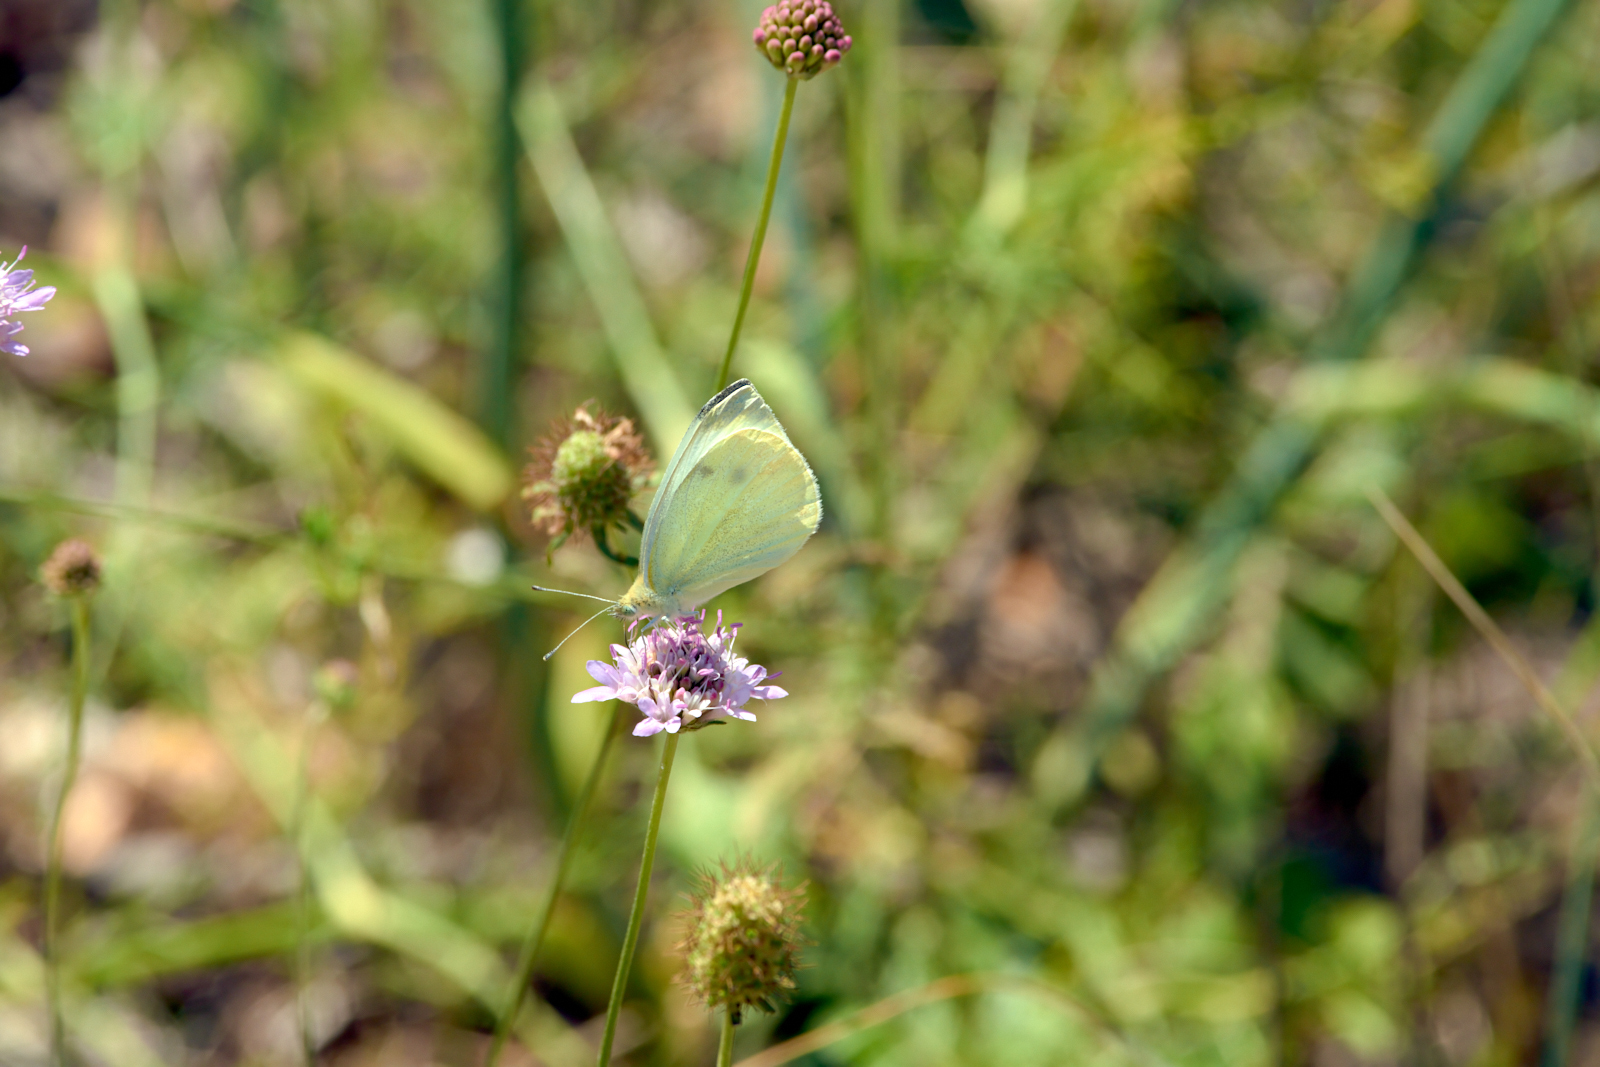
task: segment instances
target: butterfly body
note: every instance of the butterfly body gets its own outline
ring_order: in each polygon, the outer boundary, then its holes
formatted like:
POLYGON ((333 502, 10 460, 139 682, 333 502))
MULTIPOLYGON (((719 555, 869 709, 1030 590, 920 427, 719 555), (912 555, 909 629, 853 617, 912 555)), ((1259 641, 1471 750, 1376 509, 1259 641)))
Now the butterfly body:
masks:
POLYGON ((612 613, 624 618, 673 617, 687 614, 717 594, 769 571, 795 554, 821 524, 821 500, 816 478, 769 408, 748 380, 741 379, 716 395, 700 410, 666 469, 646 520, 639 553, 639 575, 626 594, 617 601, 612 613))

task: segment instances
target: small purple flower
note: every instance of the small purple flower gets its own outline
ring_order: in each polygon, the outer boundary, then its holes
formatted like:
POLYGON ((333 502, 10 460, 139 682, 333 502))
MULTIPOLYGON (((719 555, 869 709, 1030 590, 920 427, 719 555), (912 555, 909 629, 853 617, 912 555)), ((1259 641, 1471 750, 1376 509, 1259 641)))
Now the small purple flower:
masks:
POLYGON ((588 661, 588 671, 600 685, 574 695, 572 703, 618 699, 636 705, 646 717, 633 729, 634 736, 649 737, 663 730, 670 733, 697 729, 726 717, 754 721, 756 717, 743 706, 751 699, 772 700, 789 695, 778 686, 762 684, 769 676, 765 668, 735 654, 733 646, 740 624, 724 627, 720 611, 714 631, 708 635, 702 632, 705 612, 701 612, 656 625, 633 639, 629 645, 612 644, 614 662, 588 661))
POLYGON ((0 263, 0 352, 20 357, 28 356, 29 348, 13 338, 24 328, 21 323, 13 321, 13 316, 20 313, 40 310, 56 293, 56 288, 52 286, 35 289, 32 269, 15 269, 25 256, 27 250, 25 245, 16 260, 9 264, 0 263))

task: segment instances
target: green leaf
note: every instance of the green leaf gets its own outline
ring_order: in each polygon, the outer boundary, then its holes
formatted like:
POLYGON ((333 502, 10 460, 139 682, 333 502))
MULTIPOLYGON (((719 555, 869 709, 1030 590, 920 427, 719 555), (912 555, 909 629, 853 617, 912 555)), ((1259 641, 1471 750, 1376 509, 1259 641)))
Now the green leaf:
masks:
POLYGON ((493 510, 505 500, 515 480, 509 463, 472 423, 448 408, 424 390, 331 341, 306 333, 293 333, 280 344, 276 354, 284 367, 299 384, 364 416, 411 463, 470 506, 481 511, 493 510))

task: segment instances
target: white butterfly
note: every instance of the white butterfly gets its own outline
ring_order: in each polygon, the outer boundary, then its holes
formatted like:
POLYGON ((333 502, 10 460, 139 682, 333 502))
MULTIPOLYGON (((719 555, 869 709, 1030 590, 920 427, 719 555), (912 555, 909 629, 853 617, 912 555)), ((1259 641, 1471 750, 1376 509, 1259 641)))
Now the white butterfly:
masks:
POLYGON ((818 483, 809 466, 751 382, 741 378, 711 398, 698 413, 666 469, 645 521, 639 556, 639 574, 630 589, 607 610, 624 619, 683 616, 721 592, 765 573, 792 557, 816 531, 823 515, 818 483))
POLYGON ((729 588, 755 578, 791 558, 818 529, 823 511, 816 477, 750 381, 741 378, 710 399, 698 413, 666 469, 645 521, 639 556, 639 574, 631 588, 615 605, 614 614, 624 618, 683 615, 729 588))

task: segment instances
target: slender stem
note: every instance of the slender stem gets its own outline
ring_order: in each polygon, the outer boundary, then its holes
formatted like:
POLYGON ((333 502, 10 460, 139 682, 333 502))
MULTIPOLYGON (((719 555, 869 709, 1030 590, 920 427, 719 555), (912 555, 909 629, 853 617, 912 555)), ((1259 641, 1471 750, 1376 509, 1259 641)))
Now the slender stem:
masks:
POLYGON ((1547 1004, 1545 1042, 1540 1062, 1543 1067, 1564 1067, 1569 1062, 1573 1033, 1581 1000, 1583 972, 1587 954, 1589 920, 1594 891, 1597 858, 1600 854, 1600 798, 1592 786, 1584 791, 1583 805, 1585 810, 1578 823, 1573 850, 1568 862, 1568 876, 1559 913, 1554 972, 1547 1004))
POLYGON ((307 715, 300 747, 293 805, 288 832, 296 856, 295 941, 294 964, 298 1023, 303 1055, 307 1067, 314 1067, 317 1056, 317 1044, 313 1030, 308 986, 312 968, 310 937, 311 893, 305 826, 309 795, 309 771, 310 753, 317 717, 314 707, 307 715))
POLYGON ((1505 634, 1460 582, 1417 530, 1380 489, 1369 487, 1366 494, 1380 515, 1433 579, 1518 678, 1538 705, 1548 714, 1565 735, 1590 778, 1590 786, 1600 786, 1600 759, 1590 741, 1571 716, 1505 634))
POLYGON ((667 736, 661 759, 649 820, 637 888, 611 995, 596 1067, 608 1067, 619 1015, 642 923, 667 787, 679 737, 676 732, 667 736))
POLYGON ((69 730, 61 783, 50 820, 45 895, 45 943, 46 987, 51 1023, 52 1060, 56 1067, 67 1065, 65 1023, 61 1000, 60 955, 59 937, 63 815, 77 772, 80 754, 82 720, 90 669, 90 625, 88 604, 85 597, 79 595, 71 600, 72 652, 73 681, 69 711, 69 730))
POLYGON ((639 562, 637 557, 618 553, 609 546, 605 525, 596 525, 591 532, 598 550, 607 558, 626 566, 637 566, 639 562))
POLYGON ((513 400, 517 358, 522 338, 520 306, 523 285, 519 177, 520 146, 514 114, 525 65, 522 0, 498 0, 492 5, 500 53, 500 80, 494 113, 492 135, 494 156, 493 191, 496 202, 500 261, 494 303, 493 337, 482 361, 479 384, 479 421, 490 438, 504 448, 510 441, 514 409, 513 400))
POLYGON ((562 840, 553 876, 544 904, 521 947, 511 990, 498 1020, 485 1067, 495 1067, 523 1005, 545 935, 564 884, 575 843, 580 834, 622 717, 622 705, 618 703, 577 799, 562 840))
POLYGON ((732 1067, 732 1054, 735 1023, 732 1010, 724 1012, 722 1023, 717 1062, 717 1067, 732 1067))
POLYGON ((742 329, 753 290, 754 279, 772 208, 795 97, 800 80, 791 76, 787 82, 770 159, 761 209, 748 254, 743 277, 739 303, 726 352, 720 367, 716 388, 718 393, 728 384, 732 360, 742 329))
POLYGON ((117 504, 137 506, 148 504, 155 465, 162 385, 160 367, 139 284, 130 269, 118 265, 102 271, 92 279, 96 303, 106 323, 117 371, 116 400, 118 415, 115 485, 117 504))
POLYGON ((1146 1048, 1136 1044, 1112 1022, 1048 982, 1018 974, 977 973, 946 976, 917 988, 893 994, 838 1020, 765 1049, 740 1061, 737 1067, 781 1067, 843 1039, 925 1005, 999 989, 1034 993, 1098 1033, 1103 1039, 1121 1049, 1129 1059, 1156 1067, 1166 1067, 1165 1061, 1146 1048))

